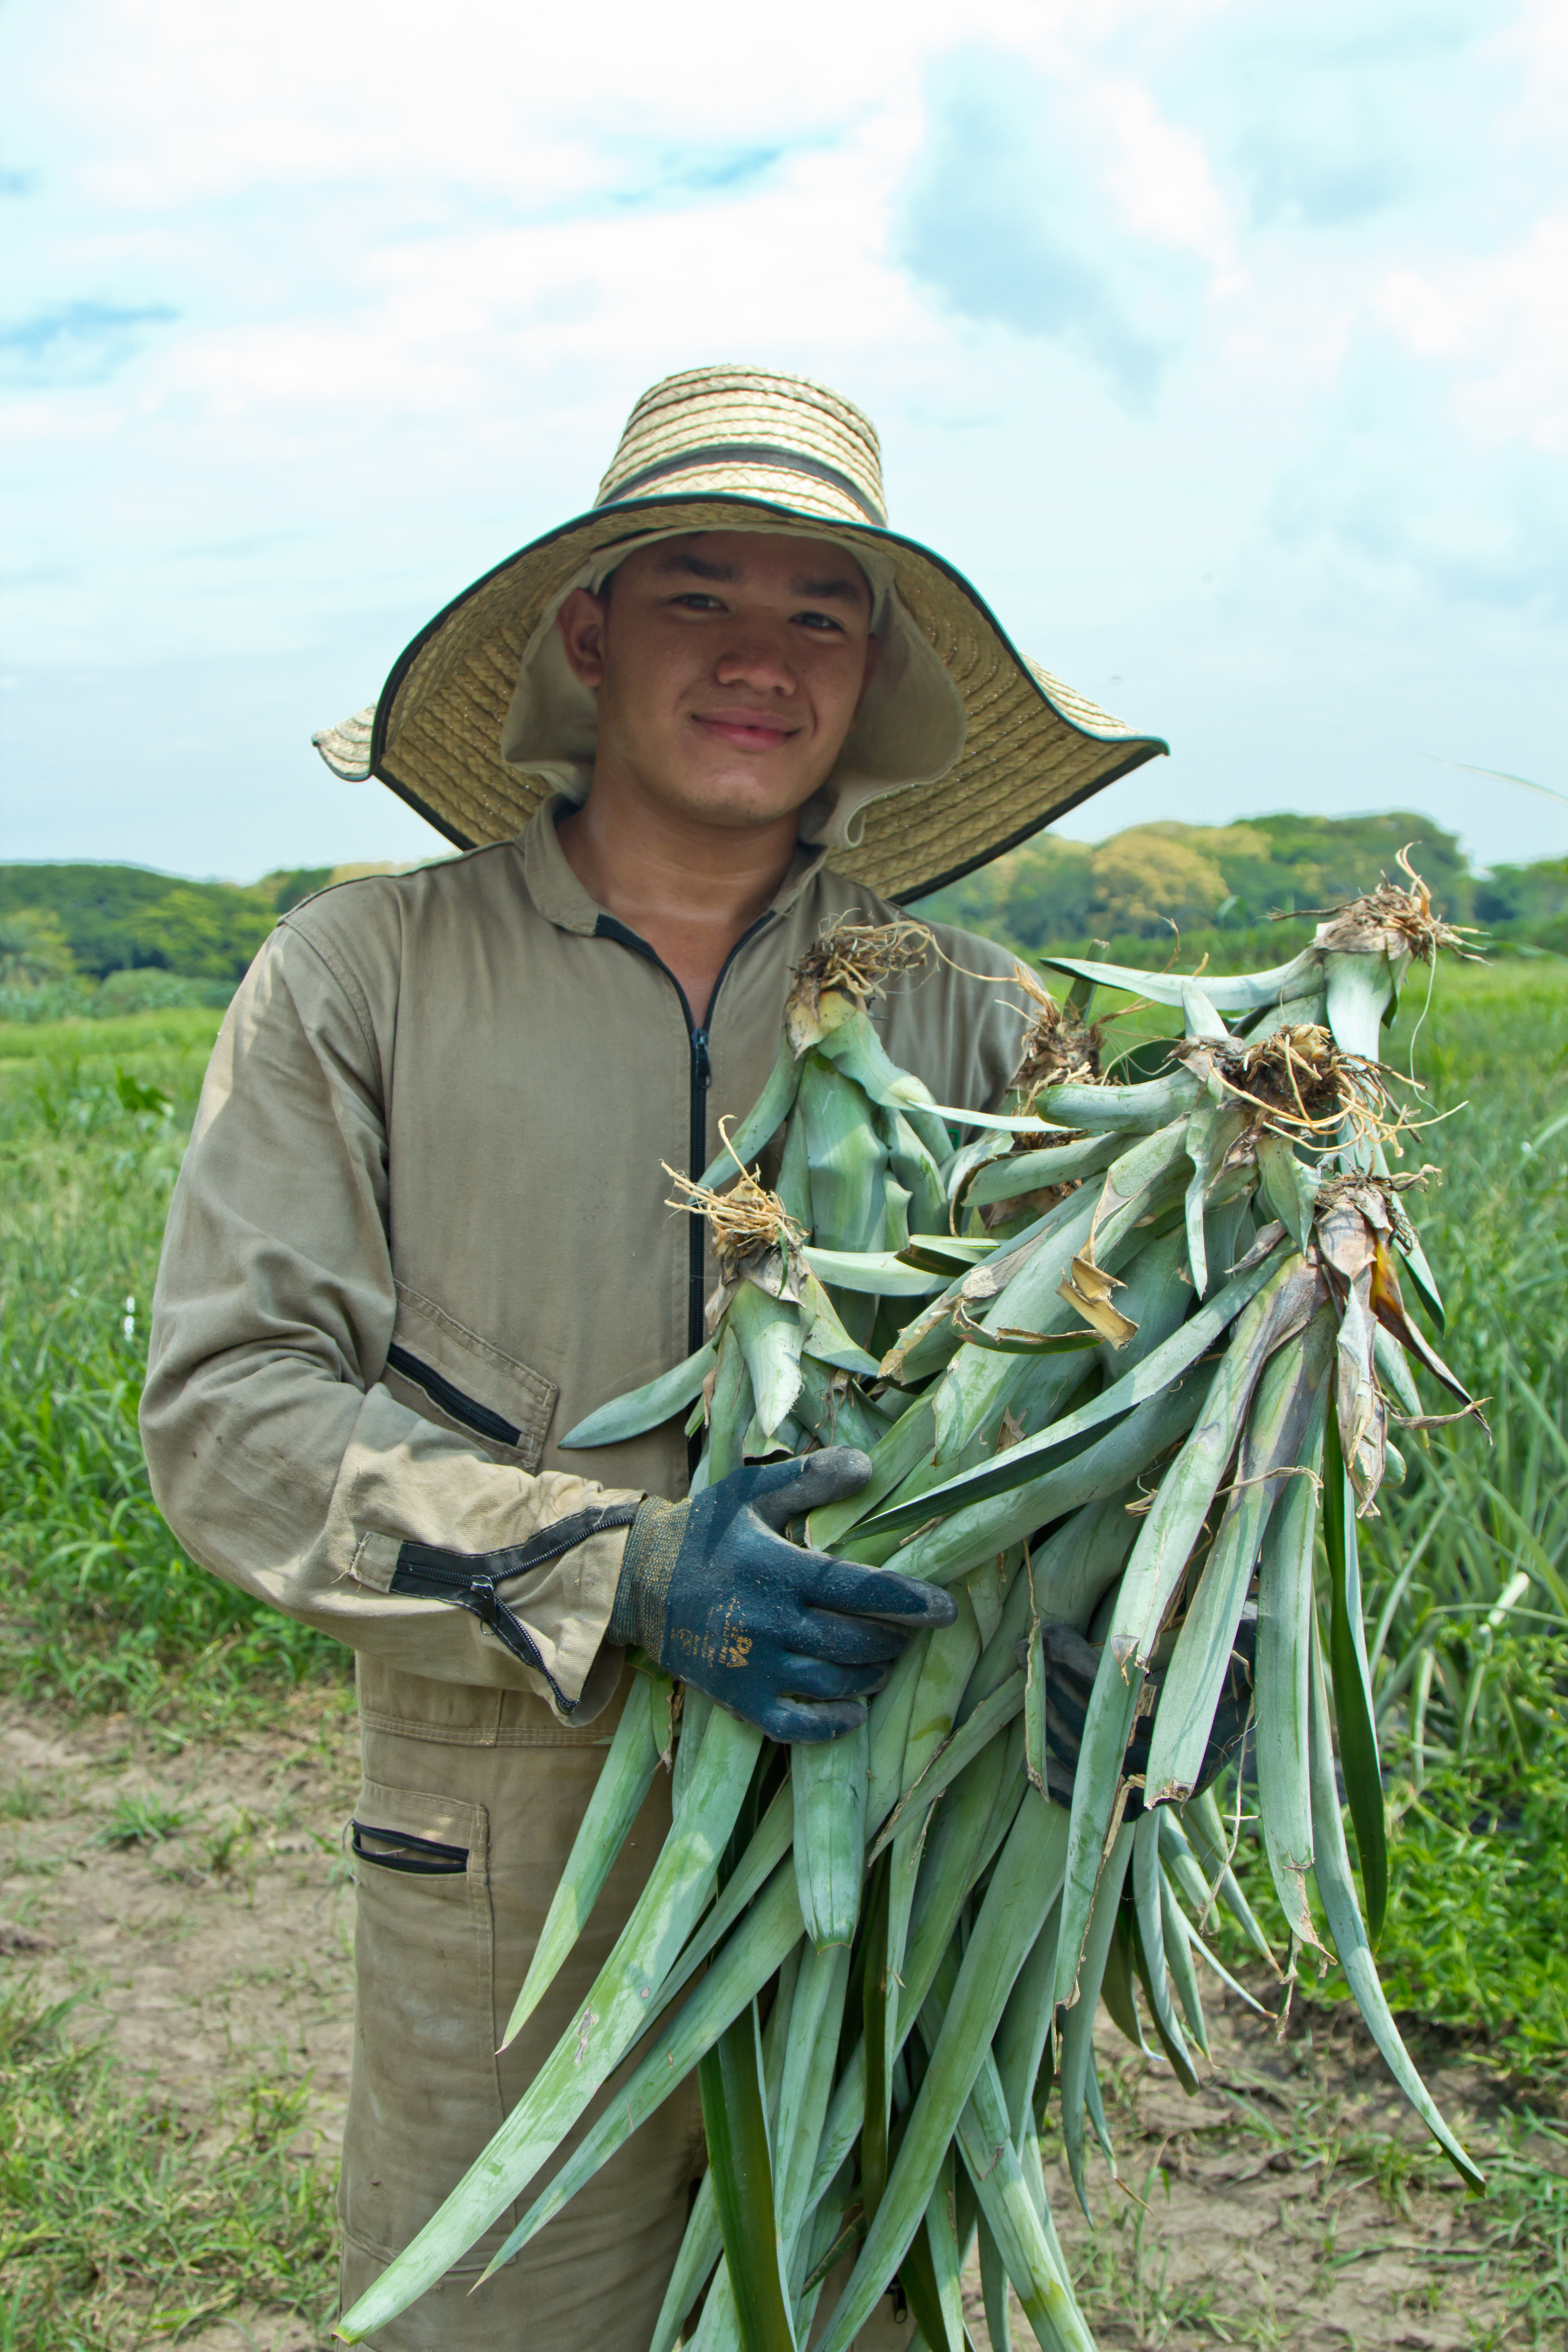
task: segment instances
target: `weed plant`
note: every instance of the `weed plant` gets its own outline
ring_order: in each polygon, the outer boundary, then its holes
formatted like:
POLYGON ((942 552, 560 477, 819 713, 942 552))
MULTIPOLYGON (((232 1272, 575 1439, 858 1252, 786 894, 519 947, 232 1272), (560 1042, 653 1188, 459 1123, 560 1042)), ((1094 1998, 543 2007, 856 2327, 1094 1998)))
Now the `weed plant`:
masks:
POLYGON ((0 1983, 0 2352, 75 2352, 89 2345, 117 2352, 171 2337, 247 2303, 323 2319, 330 2307, 334 2234, 330 2182, 302 2129, 310 2083, 257 2081, 199 2122, 127 2091, 120 2068, 101 2044, 75 2039, 68 2029, 73 2001, 47 2002, 29 1977, 0 1983))

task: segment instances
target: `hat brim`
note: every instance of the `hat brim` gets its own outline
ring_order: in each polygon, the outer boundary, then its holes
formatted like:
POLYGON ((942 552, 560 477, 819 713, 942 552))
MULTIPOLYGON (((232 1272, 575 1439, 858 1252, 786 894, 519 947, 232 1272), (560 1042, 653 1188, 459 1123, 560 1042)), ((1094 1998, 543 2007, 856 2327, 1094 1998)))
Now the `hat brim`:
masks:
POLYGON ((625 499, 578 517, 503 561, 441 610, 398 656, 375 706, 368 770, 462 850, 514 837, 558 783, 503 761, 499 745, 524 655, 542 615, 587 562, 619 541, 659 533, 743 529, 752 515, 763 525, 874 548, 892 568, 900 599, 947 668, 966 709, 965 740, 955 763, 936 781, 892 788, 863 808, 858 844, 828 850, 831 867, 894 901, 919 898, 984 865, 1169 747, 1162 739, 1140 735, 1025 659, 967 580, 931 551, 884 528, 808 515, 758 497, 718 493, 625 499))

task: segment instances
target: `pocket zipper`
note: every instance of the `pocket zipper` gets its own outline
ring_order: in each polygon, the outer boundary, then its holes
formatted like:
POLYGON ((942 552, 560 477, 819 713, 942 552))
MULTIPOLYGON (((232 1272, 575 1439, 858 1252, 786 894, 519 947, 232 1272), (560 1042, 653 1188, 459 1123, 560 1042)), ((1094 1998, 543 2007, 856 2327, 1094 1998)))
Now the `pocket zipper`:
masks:
POLYGON ((490 1442, 515 1449, 521 1441, 521 1430, 486 1405, 468 1396, 429 1366, 395 1343, 387 1349, 387 1366, 424 1390, 433 1402, 451 1418, 490 1442))
POLYGON ((356 1819, 351 1822, 351 1848, 356 1858, 376 1866, 409 1874, 447 1875, 467 1874, 468 1851, 433 1840, 363 1823, 356 1819), (373 1852, 362 1842, 366 1838, 378 1839, 395 1850, 390 1853, 373 1852))

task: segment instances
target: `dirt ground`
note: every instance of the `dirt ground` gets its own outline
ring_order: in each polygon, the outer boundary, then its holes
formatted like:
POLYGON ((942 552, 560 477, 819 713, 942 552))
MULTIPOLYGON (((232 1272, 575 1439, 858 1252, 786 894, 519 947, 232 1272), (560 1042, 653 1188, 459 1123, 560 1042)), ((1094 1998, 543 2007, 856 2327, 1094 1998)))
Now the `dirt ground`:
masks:
MULTIPOLYGON (((1100 2053, 1110 2126, 1121 2179, 1091 2158, 1089 2185, 1097 2230, 1085 2224, 1061 2158, 1047 2170, 1052 2209, 1102 2352, 1116 2347, 1202 2352, 1219 2345, 1287 2346, 1319 2352, 1405 2347, 1430 2352, 1519 2340, 1506 2329, 1506 2295, 1476 2273, 1484 2211, 1447 2168, 1426 2159, 1426 2142, 1352 2012, 1339 2011, 1280 2042, 1273 2028, 1227 1996, 1207 2008, 1214 2060, 1190 2099, 1162 2063, 1142 2061, 1113 2029, 1104 2030, 1100 2053)), ((1462 2063, 1434 2066, 1428 2055, 1425 2072, 1440 2105, 1475 2153, 1489 2146, 1495 2110, 1483 2077, 1462 2063)), ((990 2348, 975 2280, 966 2296, 966 2315, 978 2352, 990 2348)), ((1014 2344, 1034 2341, 1015 2305, 1014 2344)))
MULTIPOLYGON (((353 1888, 342 1841, 358 1770, 352 1716, 317 1700, 299 1706, 283 1727, 219 1746, 164 1747, 115 1721, 66 1726, 37 1711, 0 1710, 0 1788, 10 1792, 0 1843, 0 1949, 35 1968, 52 1992, 84 1992, 83 2024, 108 2033, 127 2068, 147 2087, 195 2114, 258 2072, 312 2078, 310 2126, 330 2155, 346 2096, 352 2024, 353 1888)), ((1530 2340, 1507 2323, 1501 2282, 1471 2261, 1495 2220, 1425 2154, 1426 2144, 1353 2015, 1297 2017, 1286 2040, 1216 1987, 1210 2011, 1214 2059, 1194 2100, 1108 2030, 1100 2063, 1121 2185, 1093 2157, 1089 2182, 1099 2229, 1086 2229, 1059 2162, 1050 2182, 1054 2208, 1101 2347, 1193 2352, 1232 2344, 1435 2352, 1530 2340)), ((1491 2147, 1507 2118, 1485 2074, 1463 2054, 1423 2053, 1437 2101, 1478 2155, 1491 2147)), ((276 2313, 247 2310, 180 2339, 195 2352, 305 2352, 331 2339, 276 2313)), ((964 2297, 975 2352, 992 2352, 974 2278, 964 2297)), ((1014 2344, 1033 2341, 1015 2310, 1014 2344)))
MULTIPOLYGON (((347 2094, 352 2036, 353 1885, 342 1845, 357 1781, 357 1743, 352 1713, 316 1702, 299 1707, 286 1727, 218 1745, 189 1744, 173 1754, 114 1719, 66 1726, 35 1711, 0 1710, 0 1787, 21 1792, 26 1817, 7 1820, 0 1844, 0 1948, 34 1968, 51 1996, 84 1992, 79 2030, 107 2035, 136 2083, 195 2117, 258 2074, 312 2079, 308 2126, 325 2156, 337 2146, 347 2094), (171 1832, 112 1843, 138 1820, 171 1832)), ((191 2352, 304 2352, 331 2337, 280 2314, 245 2310, 179 2338, 191 2352)))

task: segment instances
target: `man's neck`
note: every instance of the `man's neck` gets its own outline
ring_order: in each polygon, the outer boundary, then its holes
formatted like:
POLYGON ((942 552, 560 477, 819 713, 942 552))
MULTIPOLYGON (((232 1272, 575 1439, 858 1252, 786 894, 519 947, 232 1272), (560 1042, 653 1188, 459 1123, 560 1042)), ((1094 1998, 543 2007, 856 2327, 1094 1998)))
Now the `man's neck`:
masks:
POLYGON ((558 819, 557 834, 568 863, 591 898, 647 941, 679 982, 694 1022, 702 1024, 723 965, 737 942, 769 906, 789 869, 797 842, 794 814, 756 830, 715 828, 647 803, 605 779, 598 779, 584 803, 558 819))

